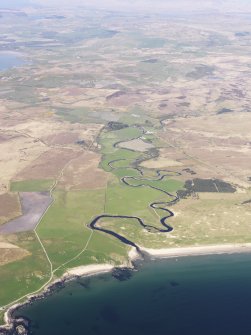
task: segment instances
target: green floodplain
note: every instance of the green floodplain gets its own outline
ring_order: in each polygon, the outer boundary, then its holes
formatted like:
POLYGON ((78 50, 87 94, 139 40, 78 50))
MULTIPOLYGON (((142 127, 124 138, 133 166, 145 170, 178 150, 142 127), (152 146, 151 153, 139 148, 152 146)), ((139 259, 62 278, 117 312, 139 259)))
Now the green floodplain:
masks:
MULTIPOLYGON (((15 302, 24 302, 28 294, 37 294, 56 279, 60 278, 68 269, 84 265, 107 263, 117 266, 130 264, 128 253, 131 248, 112 235, 88 228, 95 217, 105 214, 112 216, 126 216, 130 218, 104 217, 98 221, 98 226, 116 233, 141 247, 158 249, 165 248, 240 243, 250 243, 251 230, 250 221, 250 188, 245 190, 229 179, 229 171, 220 175, 242 191, 226 195, 224 184, 216 182, 213 168, 221 172, 221 157, 226 155, 225 160, 236 164, 236 175, 241 169, 246 173, 244 164, 240 167, 238 157, 243 161, 241 145, 248 144, 248 138, 241 141, 242 129, 229 128, 228 117, 243 115, 247 109, 249 96, 244 84, 239 91, 239 83, 248 83, 248 58, 250 54, 245 36, 234 36, 234 29, 247 29, 246 24, 242 27, 230 17, 213 17, 216 32, 211 30, 212 18, 201 21, 180 20, 177 25, 165 18, 158 20, 147 17, 140 21, 135 17, 119 18, 118 31, 110 30, 116 17, 110 16, 91 17, 79 14, 78 18, 67 14, 65 32, 61 33, 61 25, 66 19, 43 16, 33 20, 23 18, 16 36, 5 19, 1 19, 3 31, 2 48, 19 46, 29 57, 27 67, 5 71, 1 81, 1 98, 4 103, 1 121, 9 123, 8 134, 15 130, 15 121, 31 143, 51 134, 57 136, 62 131, 70 132, 78 125, 85 129, 90 124, 97 126, 97 130, 87 129, 95 133, 94 145, 89 148, 89 136, 73 140, 69 148, 77 148, 78 152, 89 150, 101 155, 99 167, 107 178, 107 185, 98 188, 73 190, 55 177, 37 176, 35 180, 27 176, 14 179, 6 189, 18 204, 18 192, 47 192, 53 198, 53 202, 40 220, 35 230, 11 235, 5 239, 25 253, 25 257, 1 264, 0 287, 0 318, 2 323, 4 311, 15 302), (159 159, 175 162, 168 172, 148 167, 159 159), (49 126, 56 122, 58 130, 55 134, 32 131, 42 122, 49 126), (196 149, 208 149, 208 153, 221 150, 217 161, 207 161, 196 149), (175 230, 163 233, 159 231, 163 226, 160 221, 167 213, 167 209, 176 214, 165 221, 175 230), (228 134, 237 134, 223 143, 227 147, 222 150, 222 133, 217 128, 217 121, 220 127, 228 129, 228 134), (187 185, 193 190, 193 195, 174 204, 176 193, 187 192, 187 185), (231 32, 222 29, 222 22, 228 22, 231 32), (144 229, 137 219, 141 219, 149 229, 144 229), (150 207, 154 203, 162 203, 163 207, 150 207), (221 123, 218 113, 227 117, 221 123), (198 127, 198 131, 190 126, 193 121, 198 127), (203 135, 208 121, 208 136, 203 135), (191 170, 198 176, 195 183, 191 170), (133 147, 125 148, 133 140, 133 147), (182 144, 183 129, 186 133, 182 144), (244 77, 240 78, 240 67, 244 77)), ((157 295, 166 289, 173 299, 169 309, 164 307, 164 321, 175 304, 174 290, 189 286, 193 275, 195 291, 203 273, 214 281, 220 279, 209 277, 222 267, 208 262, 208 268, 203 267, 204 257, 202 261, 188 260, 180 262, 188 272, 186 284, 176 285, 176 272, 182 277, 184 268, 171 261, 167 264, 174 278, 159 283, 157 295), (192 262, 193 273, 189 279, 189 266, 192 262)), ((144 282, 141 277, 146 275, 154 281, 154 265, 152 274, 142 271, 137 274, 141 286, 144 282)), ((208 316, 207 323, 213 322, 211 310, 220 305, 217 300, 207 312, 208 316)), ((174 309, 174 320, 182 326, 178 311, 174 309)), ((181 295, 181 304, 187 312, 190 307, 189 301, 183 304, 181 295)), ((235 272, 228 271, 228 278, 238 274, 238 266, 235 272)), ((234 306, 236 301, 227 301, 230 307, 234 306)), ((194 306, 200 306, 201 301, 196 300, 194 306)), ((105 325, 107 332, 111 334, 109 325, 105 325)), ((201 327, 200 332, 206 335, 205 328, 201 327)), ((242 288, 242 279, 236 281, 242 288)), ((156 333, 155 329, 148 328, 152 333, 156 333)), ((141 315, 146 319, 147 311, 141 315)))
MULTIPOLYGON (((183 187, 183 183, 175 177, 175 174, 160 180, 154 169, 140 168, 142 172, 137 169, 142 162, 158 155, 158 147, 164 144, 154 135, 156 126, 158 130, 160 125, 155 119, 155 125, 149 126, 150 121, 144 118, 142 124, 128 125, 123 129, 113 130, 105 127, 97 140, 101 147, 102 159, 99 166, 109 173, 110 177, 106 188, 93 190, 67 191, 57 186, 51 190, 54 201, 42 218, 35 232, 22 233, 17 235, 17 245, 28 250, 32 254, 20 261, 5 265, 1 267, 0 285, 6 289, 0 291, 0 300, 2 306, 10 304, 30 293, 35 292, 53 279, 62 275, 67 268, 98 263, 110 263, 116 265, 127 264, 129 247, 123 244, 115 238, 99 232, 91 230, 88 225, 94 217, 102 214, 138 216, 148 225, 153 225, 161 229, 159 220, 162 214, 160 209, 155 211, 148 205, 155 201, 168 201, 172 200, 162 190, 174 194, 183 187), (144 152, 117 147, 117 143, 141 137, 144 135, 144 141, 152 144, 154 148, 144 152), (124 177, 136 177, 130 181, 130 185, 126 185, 120 180, 124 177)), ((102 224, 116 232, 142 246, 153 247, 157 244, 161 245, 163 237, 157 234, 147 232, 133 219, 114 219, 102 220, 102 224)), ((12 183, 11 192, 32 192, 49 191, 53 186, 54 180, 28 180, 12 183)))

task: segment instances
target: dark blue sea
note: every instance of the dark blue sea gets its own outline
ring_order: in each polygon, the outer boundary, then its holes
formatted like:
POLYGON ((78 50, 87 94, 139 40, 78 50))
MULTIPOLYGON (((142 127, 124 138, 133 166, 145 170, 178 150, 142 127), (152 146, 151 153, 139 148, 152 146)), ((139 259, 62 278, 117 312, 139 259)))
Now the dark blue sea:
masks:
POLYGON ((251 255, 245 254, 195 257, 187 257, 176 259, 153 261, 144 263, 139 270, 133 273, 130 279, 124 280, 118 280, 110 274, 101 275, 96 277, 82 278, 69 283, 62 289, 50 296, 18 311, 17 314, 31 319, 31 332, 35 335, 134 335, 251 335, 251 255))

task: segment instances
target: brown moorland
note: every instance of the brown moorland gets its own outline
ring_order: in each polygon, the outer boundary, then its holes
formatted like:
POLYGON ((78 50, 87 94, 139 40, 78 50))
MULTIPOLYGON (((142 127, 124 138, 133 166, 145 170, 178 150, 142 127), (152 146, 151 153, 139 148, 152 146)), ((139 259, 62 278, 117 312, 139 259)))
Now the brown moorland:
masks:
POLYGON ((64 173, 58 184, 58 188, 64 188, 68 190, 94 189, 106 187, 107 181, 109 174, 103 170, 98 167, 101 157, 102 156, 98 154, 90 151, 86 151, 71 162, 64 171, 64 173))
POLYGON ((7 193, 3 194, 0 194, 0 225, 20 215, 21 215, 21 211, 20 204, 18 196, 18 194, 14 193, 7 193))
POLYGON ((37 179, 52 179, 56 178, 65 165, 73 159, 79 156, 81 150, 76 151, 71 149, 51 149, 46 152, 17 174, 15 178, 16 181, 24 180, 37 179))

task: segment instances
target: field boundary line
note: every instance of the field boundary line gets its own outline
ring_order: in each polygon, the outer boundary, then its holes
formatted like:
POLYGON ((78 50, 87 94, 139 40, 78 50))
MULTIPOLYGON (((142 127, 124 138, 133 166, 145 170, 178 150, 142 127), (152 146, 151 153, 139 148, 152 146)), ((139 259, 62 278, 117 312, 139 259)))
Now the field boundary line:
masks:
MULTIPOLYGON (((48 262, 50 266, 51 271, 49 280, 45 283, 38 289, 32 292, 30 292, 19 298, 3 306, 0 306, 0 311, 3 311, 15 304, 34 295, 39 293, 41 291, 47 286, 49 285, 53 278, 54 272, 52 263, 44 245, 41 240, 37 231, 37 229, 46 214, 55 202, 55 200, 52 194, 56 187, 59 181, 62 177, 66 168, 70 165, 72 161, 78 158, 79 157, 74 157, 66 163, 62 169, 60 171, 49 191, 50 197, 52 201, 40 218, 37 224, 33 230, 39 243, 40 244, 48 262)), ((93 234, 93 230, 90 236, 84 249, 76 256, 74 257, 77 257, 85 251, 88 246, 90 241, 93 234)), ((90 150, 93 145, 94 141, 95 142, 95 138, 89 146, 87 150, 90 150)), ((33 138, 33 137, 27 134, 23 133, 25 136, 33 138)), ((46 143, 44 143, 38 138, 44 145, 46 143)))

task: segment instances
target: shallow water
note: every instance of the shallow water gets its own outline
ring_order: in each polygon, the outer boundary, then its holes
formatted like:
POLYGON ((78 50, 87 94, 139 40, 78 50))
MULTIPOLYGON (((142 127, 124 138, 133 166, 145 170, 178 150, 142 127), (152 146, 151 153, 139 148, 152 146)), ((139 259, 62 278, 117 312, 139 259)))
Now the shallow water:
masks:
POLYGON ((32 334, 39 335, 62 335, 66 334, 83 335, 106 334, 135 335, 161 334, 170 335, 214 335, 251 334, 251 320, 250 316, 251 298, 251 255, 241 254, 243 255, 226 255, 195 257, 156 261, 145 263, 138 272, 134 272, 130 280, 118 281, 109 274, 83 279, 69 283, 66 287, 43 300, 35 303, 18 311, 17 314, 30 318, 32 322, 32 334))
POLYGON ((26 63, 25 59, 20 55, 22 54, 11 52, 0 52, 0 71, 6 70, 11 68, 23 65, 26 63))

